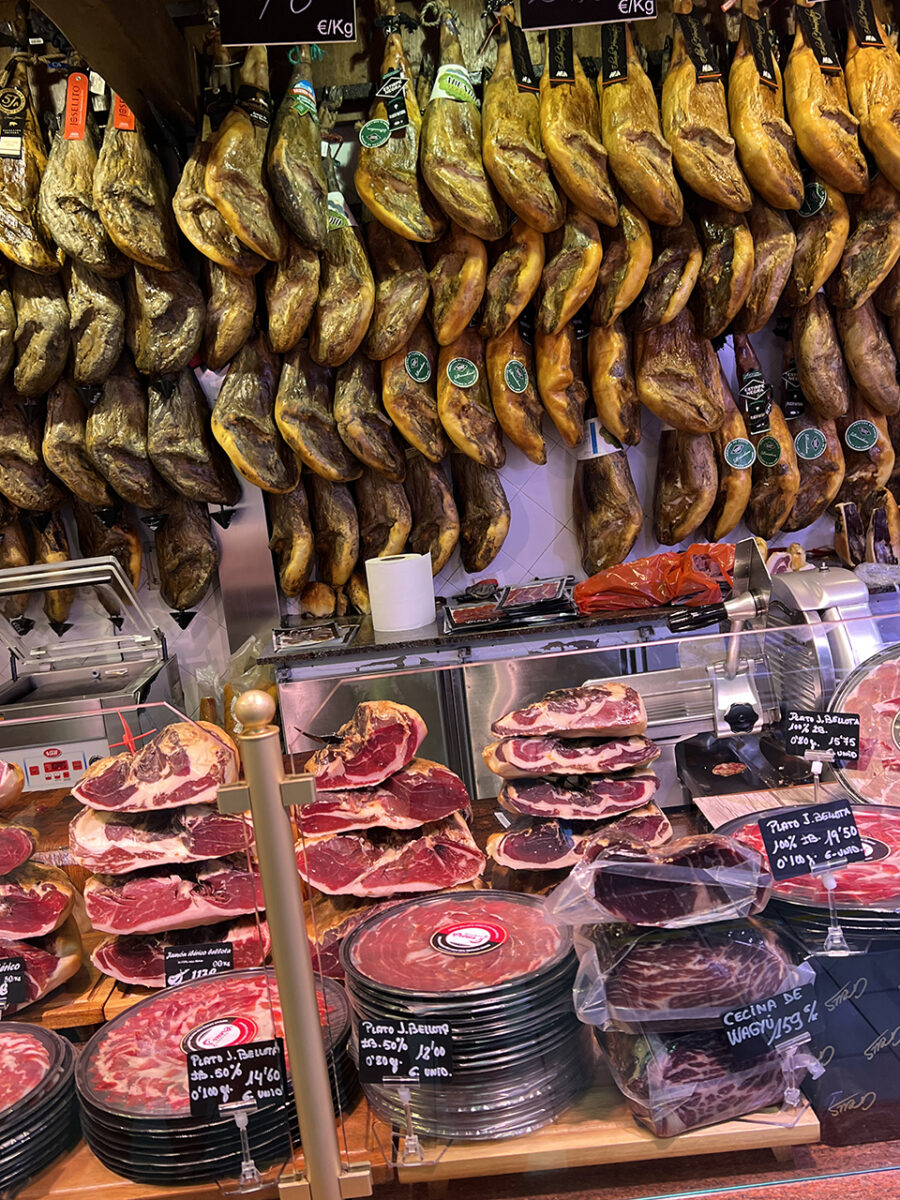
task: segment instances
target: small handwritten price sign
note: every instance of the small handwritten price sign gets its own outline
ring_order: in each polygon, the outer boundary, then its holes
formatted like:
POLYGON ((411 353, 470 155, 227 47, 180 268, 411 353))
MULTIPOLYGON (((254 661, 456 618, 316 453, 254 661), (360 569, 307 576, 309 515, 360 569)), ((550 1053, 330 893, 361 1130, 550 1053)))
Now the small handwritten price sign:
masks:
POLYGON ((805 807, 784 809, 776 815, 760 817, 758 823, 774 880, 784 880, 865 860, 866 852, 850 804, 845 798, 805 807))
POLYGON ((786 753, 803 758, 806 751, 832 751, 836 760, 842 762, 856 762, 859 757, 860 735, 860 718, 857 713, 823 712, 789 709, 784 714, 783 722, 786 753))
POLYGON ((223 45, 248 46, 255 44, 272 45, 314 43, 351 43, 357 40, 356 8, 355 0, 310 0, 219 0, 221 41, 223 45))
POLYGON ((725 1034, 735 1061, 748 1061, 774 1049, 807 1041, 812 1031, 822 1026, 823 1019, 819 1011, 814 985, 806 984, 724 1014, 723 1021, 725 1034))
POLYGON ((405 1021, 394 1022, 360 1020, 359 1025, 359 1075, 361 1082, 388 1084, 418 1083, 447 1078, 452 1077, 452 1043, 449 1024, 405 1021))

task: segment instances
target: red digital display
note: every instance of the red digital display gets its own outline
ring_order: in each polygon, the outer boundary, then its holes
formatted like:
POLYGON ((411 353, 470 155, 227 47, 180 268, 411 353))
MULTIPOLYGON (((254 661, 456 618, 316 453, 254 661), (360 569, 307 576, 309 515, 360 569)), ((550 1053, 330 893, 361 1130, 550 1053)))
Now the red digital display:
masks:
POLYGON ((64 760, 45 763, 44 766, 45 773, 57 773, 68 770, 68 763, 64 760))

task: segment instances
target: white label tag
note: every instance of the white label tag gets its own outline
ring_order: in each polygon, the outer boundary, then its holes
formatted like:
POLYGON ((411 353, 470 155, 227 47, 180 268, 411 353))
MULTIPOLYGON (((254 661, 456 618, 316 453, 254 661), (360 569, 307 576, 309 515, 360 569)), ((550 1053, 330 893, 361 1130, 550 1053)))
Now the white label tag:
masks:
POLYGON ((449 99, 466 102, 477 103, 477 98, 468 73, 463 67, 456 65, 444 65, 439 68, 433 85, 430 100, 441 99, 449 99))
POLYGON ((337 191, 328 192, 329 229, 359 225, 346 203, 343 194, 337 191))
POLYGON ((623 451, 621 443, 610 433, 604 428, 597 418, 589 418, 585 424, 585 434, 581 444, 573 449, 569 448, 569 453, 579 461, 584 461, 623 451))

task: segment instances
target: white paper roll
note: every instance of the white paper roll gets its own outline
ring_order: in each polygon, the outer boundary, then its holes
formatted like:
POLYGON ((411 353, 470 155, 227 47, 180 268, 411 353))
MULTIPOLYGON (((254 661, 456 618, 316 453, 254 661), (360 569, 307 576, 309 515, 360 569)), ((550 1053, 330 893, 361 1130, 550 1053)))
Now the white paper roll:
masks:
POLYGON ((366 560, 365 564, 373 625, 375 631, 388 632, 412 630, 432 623, 435 619, 435 604, 431 556, 427 555, 404 554, 366 560))

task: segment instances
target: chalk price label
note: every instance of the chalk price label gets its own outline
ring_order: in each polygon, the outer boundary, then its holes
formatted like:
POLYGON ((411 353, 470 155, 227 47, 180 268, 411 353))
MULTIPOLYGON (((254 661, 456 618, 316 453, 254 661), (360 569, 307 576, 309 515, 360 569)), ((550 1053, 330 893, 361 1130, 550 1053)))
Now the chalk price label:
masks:
POLYGON ((416 1083, 452 1077, 452 1042, 449 1024, 404 1021, 396 1022, 360 1020, 359 1025, 359 1077, 361 1082, 385 1084, 396 1083, 416 1083))
POLYGON ((854 713, 826 712, 788 709, 784 714, 783 723, 786 753, 802 758, 807 750, 822 751, 833 751, 835 758, 843 762, 855 762, 859 756, 860 732, 860 716, 854 713))
POLYGON ((187 1050, 187 1068, 190 1108, 192 1115, 204 1117, 217 1117, 222 1106, 249 1107, 262 1107, 286 1102, 286 1089, 283 1044, 280 1038, 203 1050, 187 1050))
POLYGON ((766 999, 722 1014, 725 1035, 736 1061, 747 1061, 773 1050, 809 1041, 812 1032, 823 1025, 814 986, 806 984, 766 999))
POLYGON ((778 814, 759 818, 758 823, 774 880, 783 880, 832 869, 866 859, 866 852, 848 800, 837 800, 821 804, 798 808, 789 808, 778 814))

